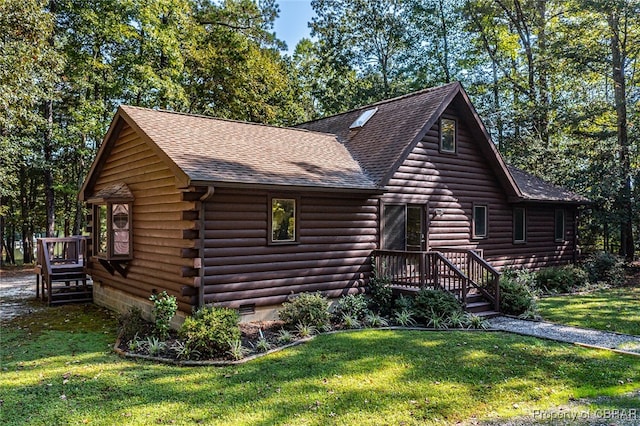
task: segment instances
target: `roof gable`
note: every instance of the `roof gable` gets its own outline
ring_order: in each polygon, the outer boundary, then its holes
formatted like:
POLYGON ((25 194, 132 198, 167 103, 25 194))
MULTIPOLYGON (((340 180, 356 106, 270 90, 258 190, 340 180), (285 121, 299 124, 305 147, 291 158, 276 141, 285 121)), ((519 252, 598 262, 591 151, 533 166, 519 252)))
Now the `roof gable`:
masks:
POLYGON ((398 168, 423 137, 433 126, 448 106, 454 103, 461 112, 461 117, 470 125, 482 152, 492 167, 509 196, 521 196, 519 190, 462 86, 458 81, 449 84, 412 93, 407 95, 365 106, 355 110, 298 125, 298 127, 321 132, 333 133, 339 136, 345 145, 375 183, 381 187, 385 186, 398 168), (349 126, 365 111, 377 106, 378 110, 363 127, 349 131, 349 126))
POLYGON ((334 135, 324 134, 298 129, 285 128, 128 106, 121 106, 103 143, 81 193, 86 198, 85 192, 100 171, 101 158, 109 154, 110 147, 117 138, 122 120, 128 124, 168 163, 184 186, 200 184, 269 185, 326 189, 377 191, 377 187, 364 173, 361 167, 334 135))

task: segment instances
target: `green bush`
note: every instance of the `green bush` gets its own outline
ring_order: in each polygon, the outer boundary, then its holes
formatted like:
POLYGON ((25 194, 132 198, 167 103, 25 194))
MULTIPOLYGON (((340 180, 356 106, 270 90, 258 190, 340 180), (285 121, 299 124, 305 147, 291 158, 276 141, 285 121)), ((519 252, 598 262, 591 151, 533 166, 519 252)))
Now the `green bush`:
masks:
POLYGON ((190 353, 197 353, 204 358, 214 358, 224 356, 231 348, 231 344, 240 339, 241 333, 239 326, 239 315, 237 311, 229 308, 211 307, 205 307, 195 312, 192 316, 186 318, 180 330, 181 337, 185 339, 185 345, 190 353))
POLYGON ((500 309, 502 313, 512 315, 521 315, 527 312, 534 312, 536 303, 535 295, 531 288, 531 274, 527 271, 520 272, 506 271, 500 278, 499 284, 500 290, 500 309))
POLYGON ((282 308, 279 312, 279 317, 285 324, 288 329, 293 329, 300 324, 306 326, 311 326, 317 329, 324 329, 330 325, 330 314, 328 310, 328 299, 319 293, 301 293, 290 301, 284 303, 282 308))
POLYGON ((434 320, 438 321, 442 320, 447 321, 451 316, 463 312, 462 307, 453 294, 445 291, 422 288, 417 293, 413 300, 412 309, 415 320, 423 324, 431 324, 434 320))
POLYGON ((359 320, 363 318, 367 312, 367 308, 369 302, 365 295, 361 294, 354 295, 350 294, 339 299, 335 305, 334 316, 339 319, 346 315, 355 319, 359 320))
POLYGON ((169 296, 166 291, 164 291, 158 294, 152 294, 149 299, 154 304, 152 311, 155 321, 155 331, 160 339, 167 339, 169 335, 170 323, 172 319, 177 311, 178 307, 176 299, 174 296, 169 296))
POLYGON ((599 252, 590 256, 583 265, 588 273, 590 281, 594 284, 600 283, 604 283, 612 285, 619 285, 623 283, 625 277, 624 264, 621 258, 609 252, 599 252))
POLYGON ((588 281, 588 274, 581 268, 571 265, 557 267, 551 267, 542 269, 536 273, 536 287, 540 289, 543 293, 551 294, 556 293, 565 293, 573 291, 586 285, 588 281))
POLYGON ((391 313, 393 302, 393 297, 390 279, 389 277, 378 277, 375 273, 371 278, 369 282, 370 309, 377 312, 383 315, 387 315, 391 313))

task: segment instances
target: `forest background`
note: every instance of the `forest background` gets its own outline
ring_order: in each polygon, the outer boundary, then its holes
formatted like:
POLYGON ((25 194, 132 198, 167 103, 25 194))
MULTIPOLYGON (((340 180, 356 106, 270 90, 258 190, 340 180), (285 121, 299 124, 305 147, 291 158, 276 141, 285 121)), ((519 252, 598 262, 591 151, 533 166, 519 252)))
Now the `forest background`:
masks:
POLYGON ((0 229, 4 255, 2 261, 12 264, 16 241, 24 245, 24 262, 30 262, 34 237, 82 234, 86 215, 76 196, 118 105, 126 104, 287 126, 444 83, 461 80, 505 161, 588 197, 593 203, 581 218, 581 243, 584 250, 609 250, 633 260, 639 223, 640 55, 640 0, 312 0, 315 15, 309 24, 312 37, 301 40, 290 53, 273 29, 279 11, 276 0, 0 0, 0 229))

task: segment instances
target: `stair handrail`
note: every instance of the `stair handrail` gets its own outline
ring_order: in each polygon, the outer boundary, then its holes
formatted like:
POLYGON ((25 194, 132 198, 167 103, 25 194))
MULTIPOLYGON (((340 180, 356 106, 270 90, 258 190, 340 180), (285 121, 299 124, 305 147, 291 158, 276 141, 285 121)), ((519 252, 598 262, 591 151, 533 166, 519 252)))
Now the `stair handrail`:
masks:
POLYGON ((465 304, 468 291, 468 276, 464 273, 454 264, 439 251, 432 251, 424 253, 434 255, 436 259, 433 263, 435 270, 433 275, 435 280, 435 286, 453 293, 455 289, 448 288, 439 282, 443 278, 438 267, 438 263, 442 264, 451 272, 455 275, 457 279, 461 281, 461 292, 460 297, 463 304, 465 304))
POLYGON ((493 303, 495 311, 499 313, 500 301, 499 280, 501 274, 484 259, 472 250, 468 250, 468 264, 469 280, 471 285, 478 289, 493 303), (485 286, 481 281, 483 277, 487 277, 488 281, 485 286), (474 266, 478 266, 482 271, 478 274, 474 266))

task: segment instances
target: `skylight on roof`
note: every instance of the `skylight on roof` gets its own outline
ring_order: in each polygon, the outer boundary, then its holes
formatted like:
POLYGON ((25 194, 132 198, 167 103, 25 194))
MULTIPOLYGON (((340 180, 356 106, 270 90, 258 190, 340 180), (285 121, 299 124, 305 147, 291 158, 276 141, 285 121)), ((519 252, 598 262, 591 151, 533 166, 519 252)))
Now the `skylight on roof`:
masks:
POLYGON ((353 122, 349 128, 352 129, 360 128, 364 126, 368 121, 378 110, 377 106, 376 108, 370 109, 363 112, 358 118, 358 119, 353 122))

